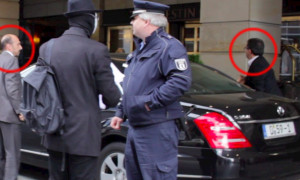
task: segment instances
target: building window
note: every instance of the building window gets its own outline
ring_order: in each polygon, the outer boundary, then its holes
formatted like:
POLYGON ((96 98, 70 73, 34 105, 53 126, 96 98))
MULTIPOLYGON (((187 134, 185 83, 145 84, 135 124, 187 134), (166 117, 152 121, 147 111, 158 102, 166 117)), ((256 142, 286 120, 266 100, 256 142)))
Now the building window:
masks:
POLYGON ((132 30, 131 26, 118 26, 116 27, 108 27, 108 47, 110 52, 113 53, 124 53, 128 54, 128 53, 132 52, 133 48, 133 39, 132 30))
POLYGON ((184 28, 184 44, 187 50, 187 53, 190 54, 199 54, 200 36, 200 24, 186 24, 184 28))
POLYGON ((283 44, 299 44, 300 40, 300 16, 296 16, 298 17, 284 17, 282 18, 281 35, 281 39, 283 42, 283 44))
POLYGON ((300 43, 300 16, 289 16, 285 17, 282 17, 281 36, 281 62, 280 77, 282 80, 295 81, 293 80, 299 81, 300 79, 300 49, 299 51, 300 43))
MULTIPOLYGON (((133 51, 134 49, 133 36, 132 31, 132 27, 130 26, 118 26, 114 27, 108 27, 107 40, 107 45, 109 49, 110 53, 122 53, 127 54, 133 51)), ((200 34, 200 24, 185 24, 183 30, 183 42, 187 50, 188 55, 189 54, 199 54, 200 34)), ((168 26, 165 31, 168 32, 169 28, 168 26)))

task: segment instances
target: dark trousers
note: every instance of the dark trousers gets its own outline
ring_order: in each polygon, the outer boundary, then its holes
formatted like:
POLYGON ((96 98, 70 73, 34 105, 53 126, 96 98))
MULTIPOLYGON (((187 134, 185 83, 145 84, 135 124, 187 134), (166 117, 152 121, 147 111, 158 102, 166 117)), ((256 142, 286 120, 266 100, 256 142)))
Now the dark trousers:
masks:
POLYGON ((61 169, 62 167, 63 153, 54 151, 48 150, 49 156, 49 180, 94 180, 98 179, 100 175, 99 172, 99 168, 98 157, 73 155, 66 153, 65 156, 65 169, 63 172, 61 169))
POLYGON ((129 127, 127 138, 125 153, 125 165, 127 177, 128 180, 177 180, 178 158, 177 159, 178 151, 178 136, 179 132, 174 120, 166 122, 147 126, 139 127, 129 127))
POLYGON ((0 133, 0 180, 3 180, 4 176, 4 168, 1 167, 5 167, 5 152, 3 143, 2 133, 0 133))
POLYGON ((3 180, 16 180, 18 175, 19 167, 20 163, 20 159, 21 137, 21 132, 20 125, 11 123, 0 122, 0 132, 1 136, 0 145, 1 145, 0 149, 0 172, 1 176, 0 179, 3 178, 3 180))

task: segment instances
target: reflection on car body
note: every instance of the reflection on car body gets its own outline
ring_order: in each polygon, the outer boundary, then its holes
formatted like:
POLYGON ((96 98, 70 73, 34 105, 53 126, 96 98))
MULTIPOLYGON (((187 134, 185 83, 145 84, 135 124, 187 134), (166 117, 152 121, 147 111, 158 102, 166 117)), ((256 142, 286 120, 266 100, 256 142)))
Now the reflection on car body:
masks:
MULTIPOLYGON (((212 68, 196 64, 191 64, 193 75, 192 87, 180 100, 186 115, 183 120, 184 128, 181 128, 178 159, 179 157, 178 179, 277 179, 281 179, 292 174, 300 173, 300 139, 299 135, 300 123, 300 102, 285 98, 254 91, 239 84, 222 73, 212 68)), ((102 140, 100 176, 100 180, 108 180, 127 177, 124 168, 124 152, 128 122, 123 123, 120 132, 109 127, 110 120, 114 115, 114 109, 103 110, 103 118, 98 120, 102 125, 102 140)), ((47 167, 47 152, 40 144, 40 137, 34 134, 24 125, 22 129, 22 162, 41 167, 47 167)))

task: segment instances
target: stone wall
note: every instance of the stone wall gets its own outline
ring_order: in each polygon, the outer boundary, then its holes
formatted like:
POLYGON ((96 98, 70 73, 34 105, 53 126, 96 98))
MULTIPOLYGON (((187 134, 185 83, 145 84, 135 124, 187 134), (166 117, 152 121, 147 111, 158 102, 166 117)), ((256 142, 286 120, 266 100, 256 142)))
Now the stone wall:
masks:
MULTIPOLYGON (((0 3, 0 26, 6 25, 9 24, 19 25, 19 20, 18 22, 19 16, 19 0, 1 0, 0 3)), ((4 29, 0 31, 0 39, 4 34, 11 33, 18 35, 18 31, 17 29, 9 28, 8 29, 4 29)))
MULTIPOLYGON (((216 0, 201 0, 201 18, 200 22, 201 24, 200 48, 201 58, 204 63, 210 66, 212 66, 227 73, 236 79, 240 73, 231 64, 229 56, 229 49, 230 43, 235 35, 242 30, 251 27, 258 27, 270 33, 276 41, 278 53, 280 50, 280 46, 281 28, 280 30, 282 11, 282 0, 228 0, 224 1, 216 0)), ((235 42, 233 48, 233 56, 236 64, 245 71, 247 71, 247 59, 244 53, 244 48, 248 39, 256 37, 263 39, 265 43, 265 57, 270 62, 272 61, 274 53, 274 47, 270 39, 265 35, 261 33, 252 31, 240 35, 235 42)), ((278 76, 279 70, 279 59, 273 68, 278 76)))

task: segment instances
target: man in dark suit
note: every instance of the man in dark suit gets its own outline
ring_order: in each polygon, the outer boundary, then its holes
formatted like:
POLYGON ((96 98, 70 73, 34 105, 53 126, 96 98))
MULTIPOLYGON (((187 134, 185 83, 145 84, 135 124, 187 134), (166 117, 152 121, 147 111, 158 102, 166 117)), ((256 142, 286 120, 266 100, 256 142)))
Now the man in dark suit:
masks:
MULTIPOLYGON (((21 121, 19 120, 25 120, 20 113, 19 108, 21 100, 21 78, 19 73, 8 73, 0 71, 0 138, 0 179, 9 180, 13 180, 17 179, 20 161, 21 135, 20 127, 21 121)), ((17 36, 12 34, 6 34, 1 39, 1 49, 3 50, 0 56, 0 68, 8 70, 14 70, 19 68, 18 59, 15 57, 19 56, 22 47, 19 40, 17 36)))
MULTIPOLYGON (((263 56, 264 50, 264 42, 260 39, 256 38, 252 38, 247 41, 247 44, 245 48, 245 52, 246 56, 248 59, 249 70, 247 71, 250 73, 257 73, 262 71, 268 68, 269 64, 263 56)), ((246 85, 255 90, 282 96, 281 92, 277 84, 273 69, 270 69, 269 71, 264 74, 257 76, 245 76, 247 77, 241 76, 238 82, 239 82, 246 85)))
MULTIPOLYGON (((64 135, 51 134, 45 136, 43 144, 47 149, 49 153, 49 172, 51 180, 84 179, 91 180, 96 179, 99 175, 98 158, 101 148, 101 112, 98 103, 98 95, 102 94, 104 104, 108 107, 116 106, 120 98, 120 92, 115 83, 110 65, 111 61, 109 55, 107 47, 99 42, 90 39, 90 37, 97 26, 97 13, 101 10, 95 10, 92 0, 68 0, 68 12, 65 14, 69 22, 70 28, 64 32, 62 36, 54 40, 51 55, 51 65, 56 73, 59 86, 62 98, 62 103, 65 111, 64 115, 65 119, 64 135), (66 165, 64 171, 61 170, 62 165, 66 165)), ((47 49, 48 41, 40 47, 40 57, 45 57, 47 49)))

